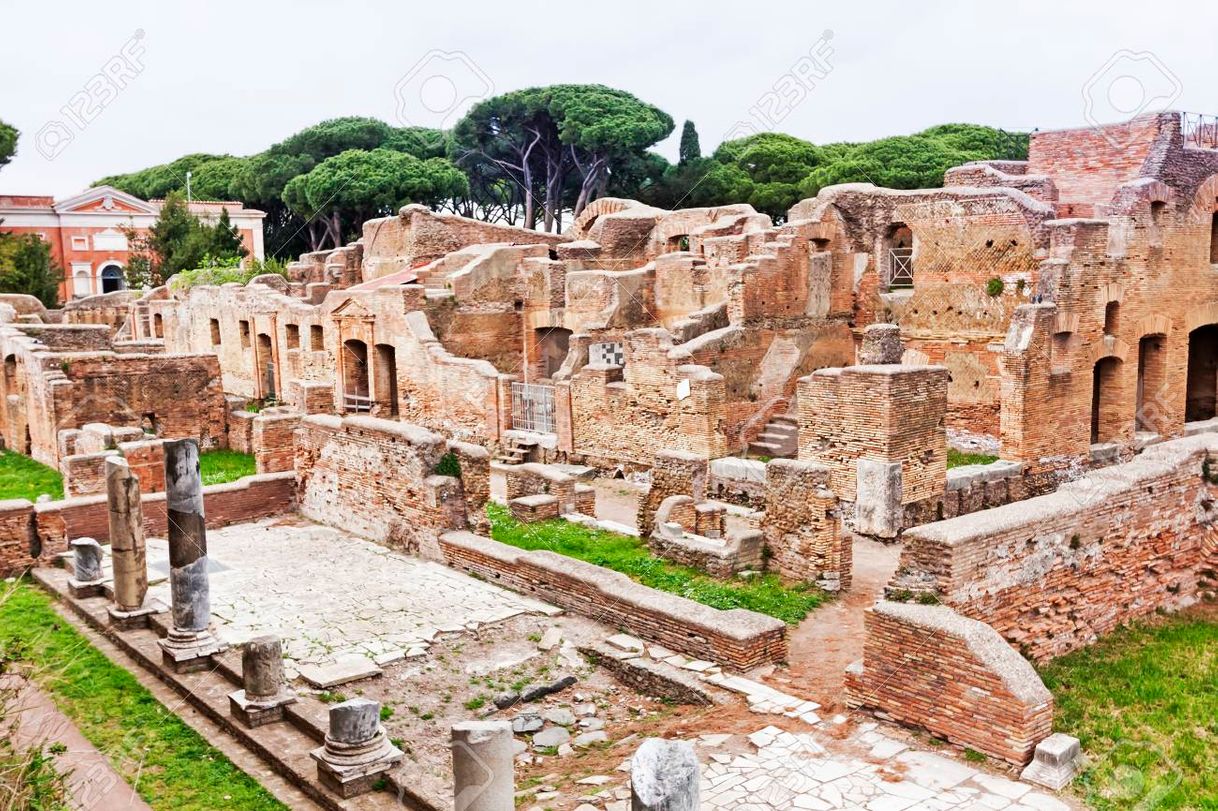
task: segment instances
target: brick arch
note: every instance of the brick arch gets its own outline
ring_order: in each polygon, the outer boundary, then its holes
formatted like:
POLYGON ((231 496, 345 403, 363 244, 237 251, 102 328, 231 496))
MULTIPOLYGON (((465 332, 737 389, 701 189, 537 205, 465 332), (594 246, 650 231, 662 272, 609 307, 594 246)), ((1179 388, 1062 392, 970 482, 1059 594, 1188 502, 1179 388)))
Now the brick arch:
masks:
POLYGON ((1129 345, 1113 335, 1104 336, 1103 340, 1094 346, 1089 361, 1092 366, 1101 359, 1112 357, 1124 362, 1129 354, 1129 345))
POLYGON ((1185 314, 1185 323, 1186 331, 1191 332, 1200 327, 1218 323, 1218 302, 1212 302, 1193 307, 1185 314))
POLYGON ((574 238, 578 239, 586 237, 592 226, 600 216, 617 212, 640 205, 634 201, 618 198, 607 197, 595 200, 587 205, 576 220, 572 224, 567 233, 574 238))
POLYGON ((1212 216, 1218 209, 1218 173, 1204 180, 1195 192, 1189 212, 1189 220, 1192 224, 1209 226, 1212 216))
POLYGON ((1125 286, 1120 283, 1114 282, 1103 285, 1099 289, 1098 300, 1102 302, 1104 306, 1111 302, 1116 302, 1121 303, 1125 292, 1125 286))
POLYGON ((1172 320, 1161 314, 1154 314, 1142 318, 1135 326, 1135 334, 1141 337, 1145 337, 1153 335, 1158 335, 1169 336, 1173 329, 1172 320))
POLYGON ((1059 312, 1056 317, 1053 329, 1054 333, 1075 333, 1079 331, 1080 318, 1077 313, 1069 313, 1059 312))

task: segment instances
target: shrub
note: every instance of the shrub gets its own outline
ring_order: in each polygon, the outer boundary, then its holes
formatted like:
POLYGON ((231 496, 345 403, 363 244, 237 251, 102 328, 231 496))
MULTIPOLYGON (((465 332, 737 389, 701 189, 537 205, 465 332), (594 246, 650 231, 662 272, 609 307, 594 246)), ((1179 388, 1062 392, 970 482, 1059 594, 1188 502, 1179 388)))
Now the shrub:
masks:
POLYGON ((986 293, 992 297, 996 297, 1004 292, 1004 284, 1001 278, 994 277, 988 280, 986 284, 986 293))

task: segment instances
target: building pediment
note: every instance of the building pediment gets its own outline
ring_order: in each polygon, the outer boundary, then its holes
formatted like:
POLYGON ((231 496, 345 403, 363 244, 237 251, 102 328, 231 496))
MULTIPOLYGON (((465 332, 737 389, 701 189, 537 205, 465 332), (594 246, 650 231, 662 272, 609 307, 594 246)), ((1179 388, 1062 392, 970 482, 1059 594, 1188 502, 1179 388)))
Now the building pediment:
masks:
POLYGON ((134 196, 110 186, 99 186, 67 199, 56 202, 53 208, 60 213, 86 213, 141 214, 157 215, 158 211, 157 207, 134 196))

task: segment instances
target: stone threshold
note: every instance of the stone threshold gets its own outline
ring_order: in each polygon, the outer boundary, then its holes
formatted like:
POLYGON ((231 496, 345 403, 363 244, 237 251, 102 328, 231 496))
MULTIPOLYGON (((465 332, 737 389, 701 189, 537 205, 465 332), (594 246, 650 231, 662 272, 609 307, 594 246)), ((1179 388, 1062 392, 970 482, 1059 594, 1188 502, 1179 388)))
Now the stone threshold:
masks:
POLYGON ((118 632, 109 625, 107 613, 108 600, 104 597, 72 598, 68 589, 69 573, 58 569, 38 568, 31 571, 35 581, 91 628, 107 639, 266 764, 271 770, 298 788, 321 807, 333 811, 376 811, 405 808, 420 811, 440 811, 439 807, 419 795, 393 773, 386 776, 387 789, 344 800, 323 787, 317 777, 316 765, 308 753, 323 742, 328 725, 328 706, 311 696, 301 695, 298 702, 284 708, 285 721, 251 729, 230 715, 228 694, 242 687, 240 649, 233 649, 212 658, 213 667, 199 672, 176 674, 163 667, 158 639, 168 634, 169 614, 152 615, 148 629, 118 632))

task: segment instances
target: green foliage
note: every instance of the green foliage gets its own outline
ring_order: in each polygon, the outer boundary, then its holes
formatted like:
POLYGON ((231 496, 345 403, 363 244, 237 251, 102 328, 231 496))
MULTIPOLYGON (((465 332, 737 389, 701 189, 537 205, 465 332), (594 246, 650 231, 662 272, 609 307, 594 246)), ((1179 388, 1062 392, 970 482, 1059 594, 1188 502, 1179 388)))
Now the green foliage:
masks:
POLYGON ((256 473, 256 465, 253 455, 227 449, 215 449, 200 453, 199 458, 201 480, 204 486, 231 482, 256 473))
POLYGON ((219 807, 249 809, 285 809, 281 803, 148 692, 130 673, 111 662, 54 611, 49 597, 28 582, 18 581, 0 605, 0 648, 6 660, 19 659, 27 666, 36 664, 34 679, 52 698, 57 706, 152 808, 178 811, 210 811, 219 807))
POLYGON ((171 192, 164 202, 157 220, 145 235, 131 228, 125 232, 132 249, 132 257, 125 274, 129 288, 140 289, 146 286, 159 286, 182 271, 208 266, 232 267, 248 253, 224 209, 215 225, 205 224, 188 211, 184 198, 176 192, 171 192))
POLYGON ((972 452, 966 452, 960 451, 954 448, 948 447, 947 452, 947 468, 951 468, 968 465, 986 465, 994 462, 998 460, 998 456, 989 454, 972 452))
POLYGON ((16 152, 19 131, 14 127, 0 120, 0 168, 8 164, 16 152))
POLYGON ((1041 676, 1056 700, 1054 728, 1079 737, 1088 762, 1074 789, 1085 797, 1090 807, 1107 810, 1133 808, 1186 809, 1210 807, 1218 792, 1218 760, 1213 757, 1218 706, 1218 625, 1211 610, 1170 616, 1116 630, 1091 646, 1056 659, 1041 668, 1041 676))
POLYGON ((58 471, 31 458, 8 450, 0 450, 0 500, 15 499, 21 498, 33 501, 43 494, 49 494, 53 500, 61 500, 64 496, 62 477, 58 471))
POLYGON ((0 292, 33 295, 49 308, 57 306, 59 295, 59 286, 63 276, 62 268, 53 259, 50 245, 34 234, 17 234, 4 232, 0 234, 0 292))
POLYGON ((679 147, 679 163, 684 164, 702 157, 699 138, 693 121, 687 120, 683 124, 679 147))
POLYGON ((201 199, 201 195, 193 190, 195 174, 212 162, 234 160, 233 156, 202 153, 191 153, 166 164, 153 166, 130 173, 110 176, 96 181, 93 185, 109 185, 146 200, 165 198, 176 191, 184 196, 186 187, 186 172, 192 172, 192 196, 196 199, 201 199))
POLYGON ((434 471, 436 475, 447 476, 457 478, 461 478, 461 469, 459 460, 454 452, 449 451, 441 457, 434 471))
POLYGON ((986 284, 986 291, 989 296, 994 297, 1001 295, 1004 290, 1005 285, 1001 278, 994 277, 988 280, 986 284))
POLYGON ((811 585, 784 587, 776 574, 762 574, 750 578, 716 579, 702 572, 652 556, 641 539, 557 520, 525 524, 516 521, 505 507, 492 503, 486 507, 494 539, 525 550, 546 549, 620 572, 649 587, 668 592, 720 609, 743 608, 773 616, 794 625, 824 601, 824 594, 811 585))

